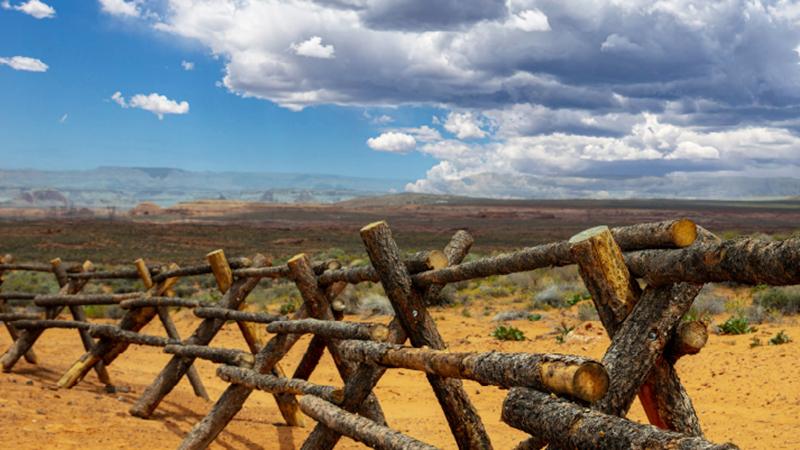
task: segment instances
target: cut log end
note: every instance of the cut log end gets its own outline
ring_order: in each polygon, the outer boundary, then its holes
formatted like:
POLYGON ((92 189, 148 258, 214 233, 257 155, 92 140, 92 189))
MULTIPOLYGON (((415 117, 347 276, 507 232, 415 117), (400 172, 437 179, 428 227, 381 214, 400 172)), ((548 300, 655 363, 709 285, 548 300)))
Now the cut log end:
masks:
POLYGON ((388 227, 388 223, 384 220, 380 220, 382 221, 377 221, 369 224, 363 227, 360 231, 362 234, 366 232, 369 232, 375 228, 388 227))
POLYGON ((436 270, 441 269, 448 266, 449 262, 447 257, 444 252, 438 250, 434 250, 429 252, 428 257, 428 265, 431 270, 436 270))
POLYGON ((603 366, 595 362, 587 362, 580 366, 575 373, 573 380, 573 386, 574 396, 590 402, 595 402, 604 396, 608 390, 610 381, 607 372, 603 366))
POLYGON ((55 268, 61 265, 62 261, 61 258, 57 257, 53 259, 52 259, 49 261, 52 267, 55 268))
POLYGON ((680 324, 677 328, 672 340, 669 344, 667 352, 673 361, 685 355, 691 355, 699 353, 708 341, 708 331, 706 325, 700 321, 692 321, 680 324))
POLYGON ((306 259, 307 259, 307 255, 305 253, 301 253, 294 256, 287 261, 287 265, 292 265, 296 264, 300 261, 306 259))
POLYGON ((334 300, 331 304, 332 309, 339 312, 344 311, 346 308, 346 304, 342 301, 338 299, 334 300))
POLYGON ((207 254, 206 258, 210 265, 213 273, 217 282, 218 287, 221 293, 225 294, 231 286, 233 281, 232 271, 227 259, 222 249, 218 249, 207 254))
POLYGON ((371 329, 370 334, 371 339, 375 341, 384 342, 388 341, 390 333, 389 327, 381 324, 377 324, 371 329))
POLYGON ((604 225, 600 225, 583 231, 571 237, 568 242, 572 244, 585 241, 594 237, 605 233, 610 231, 608 227, 604 225))
POLYGON ((674 222, 671 230, 674 243, 677 247, 686 247, 694 243, 697 238, 697 227, 695 223, 688 219, 681 219, 674 222))
POLYGON ((145 262, 143 258, 139 258, 134 261, 135 266, 140 278, 142 281, 145 288, 149 289, 153 286, 153 282, 151 276, 150 271, 145 262))

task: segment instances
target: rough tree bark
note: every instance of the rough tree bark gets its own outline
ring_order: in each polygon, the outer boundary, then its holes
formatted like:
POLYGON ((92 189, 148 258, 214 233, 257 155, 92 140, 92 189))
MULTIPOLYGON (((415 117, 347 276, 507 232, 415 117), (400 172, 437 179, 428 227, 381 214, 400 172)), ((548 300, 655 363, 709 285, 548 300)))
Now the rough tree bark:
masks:
POLYGON ((416 440, 392 429, 377 424, 370 420, 348 412, 331 403, 316 397, 308 395, 300 399, 300 405, 302 410, 321 424, 362 443, 372 448, 384 450, 434 450, 437 448, 416 440))
POLYGON ((193 310, 194 315, 201 318, 208 319, 219 319, 223 321, 251 322, 268 324, 280 320, 287 320, 286 316, 252 312, 240 311, 234 309, 230 309, 222 307, 200 307, 193 310))
POLYGON ((254 354, 238 350, 222 348, 215 348, 204 345, 198 345, 184 344, 182 345, 168 345, 164 347, 164 352, 171 354, 195 359, 196 358, 207 360, 216 363, 252 368, 255 360, 254 354))
POLYGON ((731 444, 716 445, 699 437, 663 430, 653 426, 643 425, 621 418, 605 414, 550 395, 526 388, 512 388, 504 402, 502 412, 502 420, 513 427, 541 437, 556 448, 573 449, 636 449, 729 450, 739 448, 731 444))
POLYGON ((511 353, 492 352, 478 353, 451 353, 446 351, 425 349, 365 341, 344 341, 340 343, 341 354, 348 359, 387 367, 412 369, 443 377, 473 380, 485 385, 493 385, 505 388, 523 386, 569 396, 590 402, 598 400, 606 393, 609 383, 608 374, 599 362, 576 356, 553 354, 511 353))
POLYGON ((382 324, 360 323, 312 319, 304 319, 295 321, 279 321, 271 323, 267 327, 267 331, 271 333, 277 333, 312 334, 329 339, 351 339, 362 340, 385 341, 388 336, 388 328, 382 324))
POLYGON ((343 390, 330 386, 317 385, 304 380, 260 374, 250 369, 243 368, 229 365, 224 365, 217 368, 217 376, 226 382, 244 385, 248 387, 276 394, 307 395, 313 395, 334 403, 340 403, 343 399, 343 390))

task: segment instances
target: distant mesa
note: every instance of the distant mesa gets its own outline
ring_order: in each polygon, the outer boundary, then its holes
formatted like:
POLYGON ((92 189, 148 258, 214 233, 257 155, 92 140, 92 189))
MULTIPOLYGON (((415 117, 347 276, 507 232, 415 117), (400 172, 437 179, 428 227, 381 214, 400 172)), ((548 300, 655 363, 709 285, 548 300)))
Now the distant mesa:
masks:
POLYGON ((46 205, 69 206, 70 202, 66 196, 57 190, 49 189, 41 190, 24 191, 19 194, 15 200, 15 202, 32 205, 46 205))
POLYGON ((129 213, 132 216, 154 216, 158 215, 162 212, 162 208, 156 204, 151 202, 142 202, 135 207, 130 210, 129 213))

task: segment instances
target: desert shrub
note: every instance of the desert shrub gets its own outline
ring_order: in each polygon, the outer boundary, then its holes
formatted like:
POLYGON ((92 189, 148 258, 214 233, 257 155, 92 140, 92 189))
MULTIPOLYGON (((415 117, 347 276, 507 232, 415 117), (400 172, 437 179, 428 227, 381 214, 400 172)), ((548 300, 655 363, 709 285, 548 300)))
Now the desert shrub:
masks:
POLYGON ((756 328, 751 326, 747 318, 744 315, 739 314, 729 317, 725 322, 718 326, 721 334, 732 335, 737 335, 749 333, 756 331, 756 328))
POLYGON ((555 339, 558 344, 564 344, 568 335, 576 328, 573 326, 568 326, 565 322, 561 322, 560 326, 556 330, 557 334, 555 339))
POLYGON ((298 306, 298 302, 291 298, 288 299, 281 305, 279 310, 280 314, 285 315, 293 313, 297 311, 298 306))
POLYGON ((698 320, 706 323, 710 322, 712 316, 725 312, 727 299, 712 292, 710 287, 707 286, 703 288, 694 301, 689 311, 683 319, 687 321, 693 321, 698 320))
POLYGON ((599 320, 599 316, 593 303, 589 302, 582 302, 578 304, 578 318, 582 321, 599 320))
POLYGON ((778 345, 785 344, 791 342, 791 338, 786 334, 784 330, 782 330, 774 336, 769 340, 770 345, 778 345))
POLYGON ((778 311, 767 309, 762 306, 754 304, 746 308, 744 313, 750 323, 758 324, 767 323, 773 323, 780 322, 781 318, 780 314, 778 311))
POLYGON ((792 286, 788 287, 778 287, 759 290, 754 293, 753 304, 762 307, 767 310, 773 310, 785 314, 796 314, 800 313, 800 286, 792 286))
POLYGON ((500 325, 495 328, 491 335, 498 340, 509 341, 521 341, 526 339, 523 332, 517 328, 512 326, 508 326, 508 327, 500 325))
POLYGON ((359 309, 359 313, 369 317, 378 315, 389 316, 394 316, 394 310, 388 298, 379 294, 369 294, 361 299, 359 309))
POLYGON ((7 292, 17 292, 41 294, 53 294, 57 293, 59 288, 54 276, 50 273, 25 271, 14 271, 4 275, 3 290, 7 292))
POLYGON ((534 308, 557 308, 566 306, 566 304, 562 289, 559 285, 551 285, 539 292, 534 296, 533 303, 534 308))
POLYGON ((539 314, 531 313, 527 311, 513 310, 505 311, 496 314, 491 320, 496 322, 500 321, 525 320, 534 321, 539 320, 543 317, 539 314))

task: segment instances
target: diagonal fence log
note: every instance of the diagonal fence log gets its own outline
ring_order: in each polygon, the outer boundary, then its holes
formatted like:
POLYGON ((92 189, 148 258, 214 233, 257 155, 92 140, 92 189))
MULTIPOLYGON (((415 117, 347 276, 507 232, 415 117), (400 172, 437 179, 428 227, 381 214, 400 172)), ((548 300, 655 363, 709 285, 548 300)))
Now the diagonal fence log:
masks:
MULTIPOLYGON (((360 364, 354 375, 345 384, 345 399, 341 406, 347 411, 356 411, 371 392, 385 372, 385 367, 368 364, 360 364)), ((318 424, 303 444, 303 450, 331 449, 335 446, 341 435, 334 430, 318 424)), ((471 235, 461 229, 453 237, 446 247, 445 252, 450 266, 460 263, 466 256, 473 242, 471 235)), ((398 318, 394 318, 389 327, 389 337, 386 341, 397 344, 402 344, 406 341, 407 336, 398 318)), ((440 291, 440 286, 434 286, 427 287, 424 301, 429 304, 440 291)), ((325 274, 317 278, 321 280, 325 274)))
MULTIPOLYGON (((130 409, 130 413, 136 417, 149 418, 166 395, 170 393, 181 379, 192 367, 195 357, 176 354, 167 364, 130 409)), ((220 309, 237 310, 250 293, 260 282, 260 278, 253 277, 245 279, 237 279, 219 302, 220 309)), ((186 345, 208 345, 225 324, 225 318, 207 317, 199 324, 191 336, 184 341, 186 345)), ((253 261, 253 265, 258 267, 268 264, 268 259, 258 254, 253 261)))
POLYGON ((168 345, 164 347, 164 352, 170 354, 191 358, 207 360, 215 363, 248 368, 252 368, 255 361, 254 354, 239 350, 220 348, 215 348, 204 345, 181 344, 179 345, 168 345))
POLYGON ((695 435, 702 435, 696 413, 686 392, 681 389, 671 397, 682 396, 681 402, 675 402, 669 411, 660 411, 656 405, 665 400, 658 398, 659 394, 648 387, 652 384, 669 383, 673 385, 680 384, 674 372, 668 375, 676 379, 666 380, 657 379, 644 383, 654 364, 667 364, 665 360, 659 359, 674 326, 690 306, 699 290, 699 286, 683 285, 676 287, 648 288, 644 295, 626 267, 622 252, 608 227, 596 227, 580 233, 570 239, 571 252, 578 264, 580 274, 592 298, 602 322, 612 340, 612 344, 603 359, 603 363, 609 373, 611 381, 607 395, 596 404, 595 408, 606 413, 624 416, 638 391, 640 400, 651 423, 670 429, 695 435), (659 325, 654 325, 655 319, 660 319, 659 325))
POLYGON ((348 412, 327 401, 311 395, 306 395, 300 399, 300 406, 303 411, 322 425, 363 443, 372 448, 384 450, 435 450, 436 448, 360 416, 348 412))
MULTIPOLYGON (((17 361, 31 349, 43 332, 43 329, 34 329, 19 333, 18 338, 0 359, 3 371, 8 372, 12 370, 17 361)), ((78 293, 86 284, 88 280, 79 280, 75 279, 70 281, 66 285, 60 288, 59 294, 64 295, 73 295, 78 293)), ((46 318, 54 320, 63 309, 63 306, 56 306, 46 309, 46 318)), ((82 267, 87 272, 93 270, 93 266, 91 262, 87 260, 82 267)))
POLYGON ((504 401, 502 411, 502 420, 511 426, 536 436, 540 436, 555 448, 594 449, 673 449, 696 450, 731 450, 739 448, 731 444, 714 444, 700 437, 663 430, 653 426, 639 424, 616 416, 608 415, 532 389, 524 388, 512 388, 504 401))
POLYGON ((217 368, 217 376, 226 382, 238 384, 263 391, 275 394, 306 395, 313 395, 334 403, 340 403, 343 399, 343 391, 336 387, 319 385, 305 380, 260 374, 250 369, 229 365, 223 365, 217 368))
MULTIPOLYGON (((445 349, 445 344, 425 306, 422 293, 414 287, 409 273, 404 265, 400 263, 400 253, 387 223, 382 221, 368 225, 361 229, 361 236, 372 264, 379 276, 385 292, 403 329, 414 347, 427 346, 434 349, 445 349)), ((491 448, 490 441, 478 414, 467 395, 460 380, 443 378, 429 373, 427 377, 442 408, 455 439, 460 449, 484 449, 491 448)))

